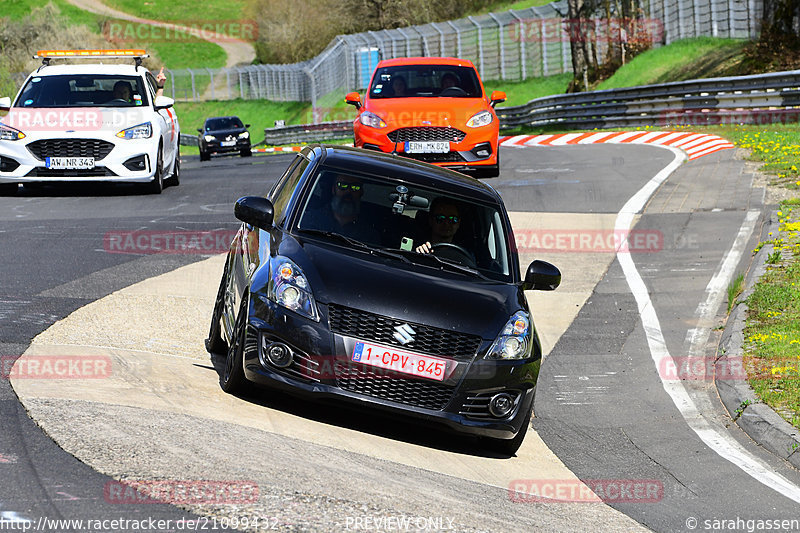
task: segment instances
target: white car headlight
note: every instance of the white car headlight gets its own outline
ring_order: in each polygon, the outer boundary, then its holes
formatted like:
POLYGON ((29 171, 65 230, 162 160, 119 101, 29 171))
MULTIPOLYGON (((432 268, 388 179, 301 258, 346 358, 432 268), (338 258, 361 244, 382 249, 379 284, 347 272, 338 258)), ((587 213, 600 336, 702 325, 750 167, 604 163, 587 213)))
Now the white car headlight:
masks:
POLYGON ((240 138, 249 138, 250 135, 249 132, 246 131, 241 133, 237 136, 240 138))
POLYGON ((469 127, 474 128, 480 127, 488 125, 492 122, 494 117, 490 111, 485 110, 475 114, 468 120, 466 125, 469 127))
POLYGON ((122 130, 116 134, 117 137, 130 140, 135 139, 144 139, 152 137, 152 126, 150 122, 141 124, 122 130))
POLYGON ((360 115, 359 119, 363 125, 375 128, 383 128, 387 126, 387 125, 383 119, 377 115, 369 111, 365 111, 360 115))
POLYGON ((286 257, 276 256, 270 260, 270 280, 267 293, 270 300, 303 316, 319 322, 319 315, 313 294, 307 280, 299 267, 286 257))
POLYGON ((16 141, 22 139, 26 137, 26 135, 20 131, 0 123, 0 140, 16 141))
POLYGON ((206 135, 205 134, 204 139, 206 142, 212 142, 216 140, 216 137, 212 135, 206 135))
POLYGON ((532 348, 531 335, 531 324, 529 314, 523 311, 517 311, 509 320, 487 353, 484 359, 500 359, 504 360, 523 359, 529 357, 532 348))

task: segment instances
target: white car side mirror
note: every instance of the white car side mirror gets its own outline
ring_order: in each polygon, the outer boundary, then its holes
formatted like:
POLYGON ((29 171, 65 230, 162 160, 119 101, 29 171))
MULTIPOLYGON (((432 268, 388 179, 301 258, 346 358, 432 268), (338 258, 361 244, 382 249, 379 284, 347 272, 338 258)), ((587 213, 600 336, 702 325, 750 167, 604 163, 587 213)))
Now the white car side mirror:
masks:
POLYGON ((171 98, 163 96, 157 96, 154 101, 154 105, 156 109, 163 109, 172 107, 174 104, 174 100, 171 98))
POLYGON ((3 97, 1 98, 0 99, 0 110, 9 110, 11 107, 11 101, 10 97, 3 97))

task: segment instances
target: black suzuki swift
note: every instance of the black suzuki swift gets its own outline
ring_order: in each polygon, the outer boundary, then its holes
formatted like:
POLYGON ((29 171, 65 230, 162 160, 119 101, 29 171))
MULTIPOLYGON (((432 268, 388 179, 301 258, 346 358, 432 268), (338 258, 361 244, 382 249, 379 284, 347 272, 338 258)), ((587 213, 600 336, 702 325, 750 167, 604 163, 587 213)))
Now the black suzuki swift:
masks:
POLYGON ((266 197, 246 196, 235 202, 235 216, 243 222, 229 252, 216 299, 206 348, 213 353, 228 353, 221 383, 223 390, 235 394, 255 383, 297 394, 345 400, 366 407, 381 408, 439 422, 455 430, 489 438, 490 447, 512 455, 520 446, 529 424, 542 352, 524 290, 555 290, 562 278, 558 269, 547 262, 533 261, 522 278, 512 231, 501 197, 491 186, 460 174, 394 155, 343 147, 313 146, 302 150, 266 197))

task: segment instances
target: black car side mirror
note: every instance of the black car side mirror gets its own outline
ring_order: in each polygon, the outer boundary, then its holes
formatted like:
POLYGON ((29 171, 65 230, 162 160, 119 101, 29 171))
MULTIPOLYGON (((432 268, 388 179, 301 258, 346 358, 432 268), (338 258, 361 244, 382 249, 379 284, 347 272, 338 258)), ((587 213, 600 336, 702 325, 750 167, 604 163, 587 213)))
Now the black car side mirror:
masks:
POLYGON ((251 124, 245 124, 245 128, 250 128, 251 126, 251 124))
POLYGON ((257 196, 245 196, 237 200, 235 204, 234 211, 236 218, 250 225, 264 229, 269 229, 272 225, 274 217, 274 208, 270 201, 263 197, 257 196))
POLYGON ((197 131, 202 134, 203 133, 203 129, 199 128, 198 127, 197 131))
POLYGON ((550 291, 554 290, 560 285, 561 279, 561 272, 557 267, 547 262, 539 260, 535 260, 529 266, 526 273, 524 281, 522 285, 523 290, 539 290, 550 291))

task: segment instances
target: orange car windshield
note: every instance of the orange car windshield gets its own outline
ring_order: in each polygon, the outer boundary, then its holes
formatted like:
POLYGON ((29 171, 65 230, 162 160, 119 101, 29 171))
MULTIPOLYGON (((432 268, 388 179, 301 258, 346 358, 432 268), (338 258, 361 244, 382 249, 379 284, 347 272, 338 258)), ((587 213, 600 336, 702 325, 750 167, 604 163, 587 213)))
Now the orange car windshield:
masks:
POLYGON ((385 67, 378 69, 373 77, 369 93, 370 98, 440 97, 469 98, 479 98, 483 96, 477 74, 473 68, 447 65, 405 65, 401 66, 385 67))

